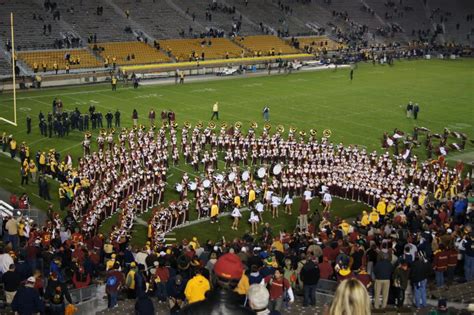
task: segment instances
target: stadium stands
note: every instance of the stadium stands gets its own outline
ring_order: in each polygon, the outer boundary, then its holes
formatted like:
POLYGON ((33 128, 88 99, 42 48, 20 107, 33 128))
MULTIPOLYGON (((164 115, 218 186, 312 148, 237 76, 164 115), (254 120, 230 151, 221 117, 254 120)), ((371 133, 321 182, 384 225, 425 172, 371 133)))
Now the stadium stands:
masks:
POLYGON ((164 40, 160 41, 161 48, 166 51, 171 53, 180 61, 187 61, 193 59, 193 61, 197 57, 202 60, 202 53, 204 53, 204 60, 209 59, 224 59, 228 56, 230 58, 241 57, 243 53, 245 53, 244 49, 240 47, 228 39, 224 38, 208 38, 206 39, 178 39, 164 40))
POLYGON ((256 35, 254 36, 240 37, 236 38, 236 42, 252 52, 255 55, 267 55, 292 54, 300 52, 293 47, 290 46, 281 39, 275 36, 267 35, 256 35))
POLYGON ((130 19, 135 21, 140 24, 147 33, 156 38, 177 38, 182 37, 182 31, 187 36, 205 31, 204 27, 198 23, 193 23, 191 17, 186 16, 184 11, 178 9, 173 3, 173 1, 165 0, 158 0, 146 2, 131 0, 116 0, 113 2, 123 10, 128 10, 130 13, 130 19), (192 30, 190 33, 190 26, 192 30))
POLYGON ((37 51, 17 52, 18 59, 24 62, 33 70, 35 62, 38 66, 40 71, 42 71, 42 64, 46 63, 47 67, 47 71, 52 71, 55 62, 60 70, 64 70, 67 63, 66 58, 66 54, 70 53, 70 68, 72 69, 93 68, 102 67, 102 63, 98 61, 96 57, 87 49, 75 49, 71 50, 57 50, 37 51), (78 59, 80 63, 76 63, 78 59))
POLYGON ((71 5, 70 1, 64 0, 60 0, 59 5, 62 14, 62 18, 72 25, 73 28, 83 39, 85 45, 89 36, 96 34, 97 40, 101 42, 108 41, 125 41, 137 38, 130 29, 126 30, 130 25, 125 16, 116 11, 107 1, 99 0, 81 0, 77 5, 71 5), (102 6, 103 10, 98 16, 97 8, 102 6))
POLYGON ((10 13, 14 12, 15 38, 15 45, 18 50, 27 48, 30 49, 46 49, 53 48, 55 39, 60 38, 68 30, 63 28, 64 24, 57 20, 53 20, 51 12, 47 12, 35 1, 10 0, 8 1, 0 1, 0 36, 3 47, 11 37, 10 28, 10 13), (51 25, 51 32, 48 31, 47 24, 51 25))
POLYGON ((314 36, 310 37, 302 37, 298 38, 299 46, 299 48, 305 51, 318 52, 322 50, 322 49, 331 50, 335 50, 341 47, 341 44, 338 43, 330 39, 326 36, 314 36))
POLYGON ((94 50, 98 49, 97 51, 104 60, 107 58, 109 63, 113 63, 113 59, 115 56, 117 65, 130 65, 154 63, 169 62, 170 58, 161 51, 153 48, 146 43, 137 41, 135 42, 110 42, 106 43, 90 44, 89 47, 94 50))

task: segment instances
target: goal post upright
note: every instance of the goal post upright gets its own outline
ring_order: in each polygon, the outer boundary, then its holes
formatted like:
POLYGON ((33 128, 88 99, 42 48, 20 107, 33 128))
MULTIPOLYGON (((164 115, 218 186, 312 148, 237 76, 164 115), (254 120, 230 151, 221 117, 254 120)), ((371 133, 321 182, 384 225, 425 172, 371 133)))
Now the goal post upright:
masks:
POLYGON ((11 57, 12 69, 13 101, 13 106, 14 114, 13 121, 7 119, 3 117, 0 117, 0 121, 3 121, 16 127, 18 126, 17 121, 16 97, 16 83, 15 62, 16 64, 15 55, 14 33, 14 24, 13 13, 12 11, 10 15, 11 37, 11 57))

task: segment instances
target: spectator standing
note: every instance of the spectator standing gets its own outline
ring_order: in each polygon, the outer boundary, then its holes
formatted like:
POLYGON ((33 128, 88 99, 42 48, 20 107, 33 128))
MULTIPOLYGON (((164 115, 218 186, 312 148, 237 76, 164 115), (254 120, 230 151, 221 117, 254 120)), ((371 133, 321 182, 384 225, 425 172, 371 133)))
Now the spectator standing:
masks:
POLYGON ((48 300, 50 303, 50 314, 55 315, 63 315, 65 311, 65 300, 72 304, 72 300, 68 290, 67 285, 63 282, 59 281, 58 276, 55 272, 52 272, 45 291, 45 300, 48 300))
POLYGON ((395 291, 394 298, 395 296, 395 303, 398 307, 402 307, 404 304, 405 292, 407 288, 409 275, 408 264, 404 259, 395 269, 392 278, 395 291))
POLYGON ((436 284, 437 287, 443 287, 445 283, 444 274, 448 267, 449 254, 446 250, 445 246, 443 243, 439 244, 439 249, 434 253, 433 262, 433 268, 435 272, 436 284))
POLYGON ((376 264, 374 268, 375 283, 374 292, 374 306, 377 310, 381 306, 386 309, 387 304, 390 285, 390 280, 392 275, 392 271, 393 267, 391 263, 388 259, 389 257, 387 253, 382 253, 382 257, 376 264), (382 294, 382 304, 380 304, 380 294, 382 294))
POLYGON ((198 269, 195 276, 189 280, 186 286, 185 291, 185 295, 188 302, 190 304, 204 300, 206 292, 210 290, 210 284, 208 280, 202 274, 202 269, 198 269))
POLYGON ((426 288, 428 275, 428 271, 431 269, 429 265, 425 260, 424 255, 420 251, 415 259, 415 260, 411 266, 410 271, 410 281, 413 287, 414 297, 414 302, 417 308, 421 308, 426 307, 426 303, 427 295, 426 288))
POLYGON ((264 278, 264 282, 268 285, 269 289, 270 295, 269 309, 272 311, 276 311, 281 312, 285 295, 287 293, 289 297, 289 301, 291 304, 294 300, 293 292, 291 288, 290 284, 283 276, 283 271, 281 267, 275 270, 274 275, 270 275, 264 278))
POLYGON ((6 300, 6 304, 9 305, 11 304, 19 288, 21 280, 21 276, 20 275, 16 270, 15 264, 10 264, 9 269, 6 273, 2 275, 2 281, 4 285, 5 294, 6 300))
POLYGON ((313 260, 309 259, 305 264, 301 270, 300 278, 303 282, 304 298, 303 306, 305 307, 309 305, 314 306, 316 305, 316 297, 315 293, 316 289, 320 276, 320 271, 318 265, 313 260))
POLYGON ((8 237, 8 241, 12 243, 12 246, 15 251, 18 247, 19 246, 18 227, 18 223, 15 218, 11 217, 10 217, 5 226, 6 231, 7 229, 8 237))
POLYGON ((138 113, 136 109, 134 109, 132 114, 133 126, 134 127, 138 127, 138 113))
POLYGON ((24 286, 20 286, 12 302, 12 310, 17 313, 21 315, 32 314, 38 313, 43 314, 44 310, 44 304, 40 297, 38 290, 34 289, 36 281, 35 277, 29 277, 26 282, 24 286))

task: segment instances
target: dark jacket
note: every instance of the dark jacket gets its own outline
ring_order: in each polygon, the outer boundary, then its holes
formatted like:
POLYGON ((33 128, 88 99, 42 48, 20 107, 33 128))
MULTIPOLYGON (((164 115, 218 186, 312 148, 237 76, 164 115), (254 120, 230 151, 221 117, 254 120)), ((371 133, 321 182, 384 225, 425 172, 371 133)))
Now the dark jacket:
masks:
POLYGON ((153 303, 149 297, 145 294, 142 294, 137 300, 135 306, 136 315, 154 315, 154 307, 153 303))
POLYGON ((224 289, 218 287, 210 293, 204 301, 197 302, 187 306, 180 311, 180 314, 187 315, 238 315, 255 314, 254 312, 241 306, 238 295, 230 290, 224 289))
POLYGON ((2 277, 2 282, 4 283, 4 287, 5 291, 12 292, 13 292, 17 291, 20 285, 21 279, 20 275, 16 270, 14 271, 7 271, 2 277))
POLYGON ((40 297, 38 292, 36 289, 22 286, 18 290, 12 302, 11 306, 13 311, 17 312, 21 315, 29 315, 37 313, 44 313, 44 304, 40 297))
POLYGON ((392 271, 393 267, 390 261, 386 259, 381 259, 381 260, 377 262, 374 268, 374 273, 376 281, 377 280, 390 280, 392 275, 392 271))
POLYGON ((416 283, 426 279, 428 278, 428 274, 429 270, 433 270, 430 264, 426 263, 421 260, 417 260, 411 265, 410 274, 410 280, 412 284, 416 284, 416 283))
POLYGON ((48 284, 45 291, 45 299, 50 301, 53 304, 63 304, 65 298, 69 303, 73 303, 67 287, 65 283, 60 282, 57 280, 48 279, 48 284))
POLYGON ((320 272, 319 268, 313 261, 309 260, 305 263, 305 264, 301 270, 300 275, 301 279, 305 285, 317 285, 318 282, 320 277, 320 272))

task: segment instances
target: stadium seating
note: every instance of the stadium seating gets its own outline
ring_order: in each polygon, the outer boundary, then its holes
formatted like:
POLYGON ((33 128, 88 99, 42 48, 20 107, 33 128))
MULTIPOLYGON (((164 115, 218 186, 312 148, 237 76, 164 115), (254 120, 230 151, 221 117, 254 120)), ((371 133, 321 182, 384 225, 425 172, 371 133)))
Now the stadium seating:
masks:
POLYGON ((318 52, 322 50, 323 48, 327 50, 334 50, 338 49, 342 47, 342 45, 330 39, 326 36, 313 36, 311 37, 302 37, 298 38, 299 45, 300 49, 305 50, 305 47, 311 47, 313 52, 318 52))
POLYGON ((292 54, 300 52, 286 43, 281 39, 275 36, 265 35, 256 35, 256 36, 238 37, 235 41, 250 51, 255 55, 272 55, 273 51, 275 55, 284 54, 292 54))
POLYGON ((17 53, 18 59, 26 63, 32 70, 35 62, 37 64, 42 72, 42 65, 44 61, 47 65, 47 71, 53 71, 53 63, 57 63, 59 69, 64 70, 66 65, 65 54, 70 53, 71 61, 79 58, 80 62, 79 64, 70 63, 70 68, 72 69, 93 68, 102 67, 102 63, 98 61, 96 57, 87 49, 76 49, 72 50, 57 50, 35 51, 26 51, 17 53))
POLYGON ((205 39, 179 39, 163 40, 159 42, 162 49, 170 52, 180 61, 189 61, 193 53, 202 60, 201 55, 204 51, 204 59, 224 59, 228 55, 229 58, 241 57, 243 52, 245 55, 245 50, 228 39, 224 38, 207 38, 205 39))
MULTIPOLYGON (((103 59, 107 58, 111 64, 112 62, 112 58, 116 57, 116 63, 119 65, 130 65, 154 63, 168 62, 171 59, 165 55, 162 51, 155 49, 143 42, 134 41, 136 42, 116 42, 100 43, 96 44, 98 49, 97 51, 103 59)), ((95 51, 95 43, 88 46, 95 51)))

